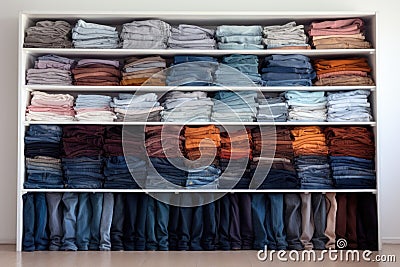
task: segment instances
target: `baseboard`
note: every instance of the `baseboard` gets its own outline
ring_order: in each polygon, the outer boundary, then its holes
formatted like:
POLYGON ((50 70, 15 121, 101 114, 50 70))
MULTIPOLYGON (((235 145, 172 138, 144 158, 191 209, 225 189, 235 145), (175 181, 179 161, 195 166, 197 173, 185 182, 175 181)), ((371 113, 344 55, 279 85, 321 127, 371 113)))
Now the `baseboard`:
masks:
POLYGON ((385 244, 400 244, 400 237, 389 237, 391 238, 387 237, 389 238, 382 238, 382 243, 385 244))
POLYGON ((14 245, 16 244, 16 240, 14 239, 0 239, 0 244, 3 245, 14 245))

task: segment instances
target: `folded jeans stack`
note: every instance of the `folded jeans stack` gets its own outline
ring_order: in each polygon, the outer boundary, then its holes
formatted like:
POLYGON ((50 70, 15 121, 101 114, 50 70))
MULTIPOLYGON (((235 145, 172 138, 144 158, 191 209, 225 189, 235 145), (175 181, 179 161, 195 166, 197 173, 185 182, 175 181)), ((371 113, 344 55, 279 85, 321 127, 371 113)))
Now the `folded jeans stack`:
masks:
POLYGON ((80 121, 102 121, 111 122, 117 118, 112 110, 110 106, 111 100, 111 96, 99 95, 81 95, 80 93, 76 99, 75 107, 74 108, 76 112, 76 119, 80 121))
POLYGON ((83 86, 115 86, 119 85, 121 73, 119 69, 119 60, 91 59, 82 59, 77 62, 76 67, 71 71, 74 75, 74 85, 83 86))
POLYGON ((64 187, 60 158, 61 152, 61 145, 60 145, 62 134, 62 130, 60 126, 54 125, 31 125, 25 136, 25 152, 26 160, 27 178, 24 184, 24 188, 29 189, 43 189, 48 188, 55 189, 64 187))
POLYGON ((113 49, 119 47, 119 39, 118 32, 115 27, 93 23, 88 23, 81 19, 79 19, 76 24, 72 31, 72 35, 73 43, 75 48, 108 49, 113 49))
POLYGON ((125 49, 166 49, 168 39, 171 34, 171 26, 167 23, 163 21, 159 20, 144 20, 142 21, 135 21, 128 23, 123 24, 122 33, 121 31, 122 47, 125 49))
POLYGON ((171 28, 171 34, 168 40, 168 47, 172 49, 215 49, 216 45, 216 42, 214 38, 214 30, 201 27, 195 25, 181 24, 176 27, 171 28))
POLYGON ((301 189, 329 189, 333 188, 333 182, 331 177, 330 168, 328 160, 328 148, 326 144, 325 134, 323 133, 321 128, 317 126, 308 126, 304 127, 296 127, 290 131, 294 139, 293 143, 293 147, 295 158, 295 165, 301 184, 301 189))
POLYGON ((263 38, 264 36, 263 42, 266 46, 267 49, 310 49, 310 47, 307 43, 307 37, 304 30, 304 25, 296 25, 296 21, 292 21, 287 23, 283 25, 279 25, 265 26, 263 32, 263 38))
POLYGON ((262 74, 262 79, 266 82, 266 86, 312 86, 312 81, 316 76, 315 72, 309 58, 303 55, 273 55, 265 57, 261 70, 262 74))
POLYGON ((366 49, 371 48, 371 44, 365 40, 364 27, 364 21, 359 18, 351 18, 349 19, 342 19, 330 21, 314 22, 311 23, 309 31, 309 36, 312 37, 312 45, 317 49, 366 49))
POLYGON ((207 97, 207 93, 200 91, 191 92, 169 91, 163 98, 162 106, 165 108, 161 112, 161 120, 165 122, 178 122, 187 121, 206 122, 210 121, 213 104, 211 98, 207 97))
POLYGON ((94 125, 69 125, 63 127, 63 141, 64 157, 62 160, 63 167, 66 180, 66 188, 102 188, 104 178, 102 170, 103 166, 103 160, 102 158, 103 148, 105 127, 94 125))
POLYGON ((26 79, 27 85, 39 84, 40 85, 72 85, 72 80, 71 69, 74 63, 74 60, 54 55, 45 55, 37 58, 35 62, 34 68, 28 69, 27 72, 26 79))
POLYGON ((332 173, 336 188, 354 189, 372 189, 376 188, 376 179, 374 165, 375 148, 373 140, 373 134, 369 129, 362 127, 329 127, 325 130, 327 142, 329 147, 329 151, 332 173))
POLYGON ((225 86, 253 86, 253 83, 258 84, 262 84, 261 76, 258 72, 258 57, 254 55, 235 55, 237 54, 223 57, 221 63, 215 73, 215 83, 225 86), (241 72, 239 74, 235 69, 241 72), (246 75, 241 75, 241 73, 245 74, 246 75))
POLYGON ((188 173, 186 184, 186 188, 193 189, 217 189, 219 185, 219 177, 221 173, 221 171, 216 165, 212 164, 211 165, 203 166, 195 168, 189 168, 187 173, 188 173))
POLYGON ((249 129, 233 126, 225 129, 228 131, 221 132, 221 147, 219 155, 219 163, 221 168, 222 174, 220 178, 220 183, 219 188, 224 189, 236 188, 239 189, 244 189, 248 188, 251 181, 250 170, 248 163, 252 158, 252 137, 249 129))
POLYGON ((253 173, 252 183, 259 189, 295 189, 299 187, 299 181, 294 166, 294 158, 292 142, 289 129, 285 127, 278 127, 274 130, 269 127, 259 127, 252 130, 253 146, 253 160, 251 163, 251 169, 253 173))
POLYGON ((208 86, 213 84, 214 78, 214 74, 218 66, 218 63, 216 58, 208 56, 175 56, 174 59, 173 64, 166 72, 167 76, 166 81, 167 86, 208 86))
POLYGON ((288 91, 284 93, 289 107, 288 121, 326 121, 327 115, 327 109, 326 107, 327 101, 323 91, 316 92, 304 91, 288 91))
POLYGON ((213 99, 214 104, 211 117, 212 121, 243 122, 251 122, 255 120, 257 112, 258 103, 256 102, 257 98, 257 91, 239 91, 235 92, 231 91, 218 91, 215 95, 213 99))
POLYGON ((68 22, 64 21, 47 21, 39 21, 33 26, 27 28, 25 32, 24 47, 29 48, 72 48, 71 35, 71 26, 68 22))
POLYGON ((139 58, 137 57, 132 57, 125 60, 125 64, 123 68, 122 74, 122 78, 120 84, 124 86, 165 86, 165 72, 163 71, 166 67, 166 60, 158 56, 152 56, 150 57, 139 58))
POLYGON ((375 84, 369 75, 371 69, 366 58, 348 58, 346 59, 315 59, 313 63, 317 76, 317 80, 315 83, 316 86, 357 86, 361 85, 366 86, 371 86, 375 84))
POLYGON ((262 27, 258 25, 249 26, 233 25, 222 25, 217 27, 216 34, 216 38, 218 42, 218 49, 229 50, 244 50, 263 49, 262 40, 262 27))
POLYGON ((282 94, 272 93, 264 93, 258 95, 257 101, 258 105, 257 114, 257 121, 262 122, 269 122, 273 121, 280 122, 286 122, 288 114, 288 106, 285 98, 282 94))
POLYGON ((158 101, 158 96, 154 93, 150 93, 139 95, 128 94, 124 93, 120 93, 118 97, 114 97, 112 102, 110 104, 116 114, 117 118, 116 121, 146 121, 157 122, 161 120, 160 112, 163 108, 158 101))
POLYGON ((29 121, 50 121, 54 120, 61 121, 73 121, 75 113, 73 107, 74 97, 68 94, 48 94, 44 92, 37 91, 33 91, 31 94, 31 101, 30 105, 26 108, 26 119, 29 121))
POLYGON ((183 168, 177 166, 184 166, 183 165, 182 158, 168 158, 150 157, 150 165, 147 173, 146 188, 169 189, 179 187, 185 187, 187 182, 187 171, 183 168))
POLYGON ((327 92, 327 113, 328 111, 327 121, 347 121, 368 122, 372 120, 371 110, 370 105, 368 98, 370 94, 370 90, 361 90, 348 91, 344 92, 327 92))

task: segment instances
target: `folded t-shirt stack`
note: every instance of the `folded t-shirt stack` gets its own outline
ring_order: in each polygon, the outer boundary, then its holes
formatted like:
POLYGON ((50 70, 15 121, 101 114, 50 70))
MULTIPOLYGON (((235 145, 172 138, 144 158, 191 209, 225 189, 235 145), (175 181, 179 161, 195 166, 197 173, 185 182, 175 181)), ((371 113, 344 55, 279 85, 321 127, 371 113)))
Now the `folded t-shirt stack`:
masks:
POLYGON ((221 63, 215 73, 215 82, 224 86, 251 86, 253 82, 257 84, 262 83, 261 76, 258 72, 258 67, 259 63, 258 61, 258 57, 254 55, 232 55, 223 57, 221 63), (236 69, 246 75, 242 75, 232 68, 236 69))
POLYGON ((317 76, 317 80, 315 83, 316 86, 356 86, 361 85, 370 86, 375 84, 369 75, 371 69, 366 58, 347 58, 345 59, 315 59, 313 63, 317 76))
POLYGON ((327 121, 351 121, 368 122, 372 120, 371 110, 370 105, 368 98, 370 94, 370 90, 353 90, 355 91, 337 92, 327 92, 327 104, 328 112, 327 121))
POLYGON ((163 98, 162 106, 165 108, 161 112, 161 120, 166 122, 187 121, 206 122, 210 121, 213 103, 213 101, 208 97, 206 92, 199 91, 191 92, 171 91, 166 94, 163 98))
POLYGON ((76 119, 80 121, 102 121, 111 122, 116 118, 115 114, 110 106, 111 98, 110 96, 102 95, 81 95, 80 93, 76 99, 75 107, 74 108, 76 112, 76 119))
POLYGON ((167 71, 167 75, 166 84, 169 86, 208 86, 213 84, 215 70, 217 69, 218 65, 217 59, 213 57, 207 56, 175 56, 173 64, 167 71))
POLYGON ((263 49, 262 40, 262 27, 258 25, 249 26, 229 25, 222 25, 217 27, 216 33, 216 37, 218 42, 218 49, 246 50, 257 49, 263 49))
POLYGON ((305 127, 296 127, 290 131, 294 139, 293 143, 293 147, 295 158, 295 166, 299 178, 301 182, 301 189, 333 189, 333 181, 331 176, 328 158, 328 148, 326 144, 326 140, 325 135, 320 127, 314 126, 307 126, 305 127))
POLYGON ((368 129, 363 127, 330 127, 325 130, 327 142, 329 149, 330 160, 333 177, 336 188, 353 189, 351 188, 362 189, 372 189, 376 187, 376 180, 374 163, 375 149, 372 132, 368 129))
POLYGON ((69 125, 63 127, 63 144, 64 156, 62 159, 62 163, 66 180, 66 188, 102 188, 104 178, 102 170, 103 168, 103 161, 102 157, 103 151, 103 144, 105 127, 96 125, 69 125))
POLYGON ((94 48, 111 49, 119 47, 119 41, 118 32, 115 27, 93 23, 89 23, 84 21, 85 20, 79 19, 76 24, 72 31, 72 35, 73 43, 75 48, 94 48))
POLYGON ((172 49, 215 49, 216 45, 216 42, 214 38, 214 30, 201 27, 195 25, 181 24, 177 27, 173 27, 171 30, 171 35, 168 40, 168 47, 172 49))
POLYGON ((43 85, 71 85, 72 83, 71 69, 74 63, 74 60, 54 55, 44 55, 46 56, 41 56, 36 59, 34 68, 28 69, 26 78, 28 85, 36 84, 43 85))
POLYGON ((259 94, 257 100, 258 104, 257 115, 257 121, 262 122, 272 122, 270 121, 284 122, 287 120, 288 112, 288 106, 285 99, 284 94, 272 93, 266 93, 262 94, 259 94))
POLYGON ((221 132, 221 147, 219 155, 219 163, 222 173, 219 183, 219 188, 224 189, 236 188, 237 189, 244 189, 248 188, 251 180, 249 164, 248 166, 249 160, 252 160, 252 137, 249 130, 243 127, 234 126, 224 129, 228 131, 221 132))
POLYGON ((166 68, 166 60, 158 56, 152 56, 143 58, 133 57, 126 59, 125 64, 122 71, 122 79, 120 84, 126 86, 165 86, 165 74, 163 70, 166 68))
POLYGON ((118 97, 114 97, 110 105, 114 110, 117 117, 117 121, 150 121, 154 122, 157 121, 161 121, 160 112, 163 108, 158 101, 158 96, 154 93, 149 93, 141 95, 137 95, 122 93, 120 93, 118 97))
POLYGON ((353 49, 362 48, 366 49, 371 47, 371 44, 365 40, 364 27, 364 21, 359 18, 352 18, 350 19, 343 19, 330 21, 314 22, 311 23, 309 31, 309 36, 312 37, 312 45, 317 49, 344 49, 348 48, 353 49))
POLYGON ((144 20, 142 21, 135 21, 128 23, 123 24, 121 35, 122 43, 122 47, 126 49, 163 49, 167 48, 167 42, 169 37, 171 33, 171 26, 167 23, 163 21, 159 20, 144 20))
POLYGON ((316 92, 304 91, 288 91, 284 93, 287 100, 287 103, 289 107, 288 121, 320 121, 318 122, 326 121, 327 115, 327 110, 326 106, 327 102, 325 95, 325 92, 321 91, 316 92))
POLYGON ((266 57, 262 65, 262 79, 266 82, 266 86, 312 86, 312 81, 316 76, 316 75, 308 57, 303 55, 272 55, 266 57))
MULTIPOLYGON (((145 180, 147 176, 146 169, 147 171, 147 166, 146 161, 139 157, 138 157, 137 153, 132 153, 133 151, 128 150, 125 154, 122 143, 122 126, 111 126, 106 129, 104 140, 104 147, 103 145, 105 160, 104 173, 105 177, 104 188, 114 188, 125 189, 123 188, 136 189, 145 185, 145 180), (130 170, 135 173, 133 178, 130 170)), ((132 142, 131 137, 129 138, 125 138, 124 143, 126 149, 126 142, 132 142)), ((142 142, 143 149, 141 149, 142 157, 144 154, 144 146, 142 142)), ((139 152, 139 147, 138 150, 134 152, 139 152)))
POLYGON ((71 35, 71 26, 68 22, 64 21, 47 21, 40 21, 36 22, 35 26, 28 27, 25 32, 24 47, 31 48, 72 48, 71 35))
POLYGON ((29 189, 60 188, 64 187, 60 158, 61 148, 60 144, 62 135, 62 130, 60 126, 54 125, 31 125, 25 136, 25 150, 27 174, 27 178, 24 184, 24 188, 29 189))
POLYGON ((31 102, 26 111, 26 119, 29 121, 50 121, 54 120, 63 121, 73 121, 75 113, 73 107, 74 101, 74 97, 68 94, 49 94, 44 92, 36 91, 31 92, 31 102))
POLYGON ((276 127, 276 129, 269 127, 260 127, 252 130, 253 146, 253 160, 251 163, 251 169, 253 173, 252 181, 252 185, 256 186, 260 189, 294 189, 299 187, 299 181, 294 166, 294 159, 292 143, 289 129, 285 127, 276 127))
POLYGON ((296 25, 296 21, 292 21, 283 25, 279 25, 265 26, 263 32, 263 38, 264 36, 263 42, 266 46, 267 49, 310 49, 310 47, 307 43, 307 37, 304 30, 304 25, 296 25))
POLYGON ((214 104, 211 118, 213 121, 250 122, 254 121, 257 111, 258 103, 256 102, 257 98, 257 92, 253 91, 240 91, 236 92, 228 91, 218 91, 215 95, 213 99, 214 104))
POLYGON ((77 63, 76 67, 71 71, 74 75, 74 85, 83 86, 118 86, 121 74, 119 68, 119 60, 90 59, 80 59, 77 63))

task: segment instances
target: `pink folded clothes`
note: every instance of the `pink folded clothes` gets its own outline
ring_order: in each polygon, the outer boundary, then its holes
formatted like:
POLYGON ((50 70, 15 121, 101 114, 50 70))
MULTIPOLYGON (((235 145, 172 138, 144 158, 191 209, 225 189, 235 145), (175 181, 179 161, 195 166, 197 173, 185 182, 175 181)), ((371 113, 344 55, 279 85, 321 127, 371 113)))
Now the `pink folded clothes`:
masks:
POLYGON ((73 106, 74 98, 74 97, 68 94, 48 94, 43 92, 37 91, 35 91, 31 93, 32 97, 31 101, 31 105, 36 106, 54 106, 71 107, 73 106))
POLYGON ((77 108, 74 110, 78 113, 94 112, 99 111, 113 111, 112 108, 108 107, 102 107, 100 108, 77 108))
POLYGON ((312 22, 311 24, 311 28, 314 29, 326 29, 330 28, 331 29, 335 29, 346 28, 346 26, 354 25, 355 27, 359 29, 363 26, 364 26, 364 21, 359 18, 352 18, 350 19, 345 19, 330 21, 316 22, 312 22))
POLYGON ((65 70, 70 70, 71 68, 71 64, 62 63, 49 60, 39 60, 35 62, 35 69, 47 69, 51 68, 65 70))
POLYGON ((27 113, 32 112, 37 112, 35 113, 42 112, 51 113, 59 115, 66 115, 73 116, 75 115, 75 111, 71 108, 70 109, 66 108, 57 108, 38 106, 28 106, 28 108, 26 110, 27 113))
POLYGON ((115 60, 111 60, 97 59, 82 59, 78 61, 77 66, 77 67, 82 66, 96 64, 104 64, 113 66, 117 68, 119 68, 119 61, 115 60))
POLYGON ((331 72, 318 75, 318 78, 325 78, 334 76, 343 75, 354 75, 359 76, 366 77, 368 76, 367 72, 359 71, 334 71, 336 72, 331 72))

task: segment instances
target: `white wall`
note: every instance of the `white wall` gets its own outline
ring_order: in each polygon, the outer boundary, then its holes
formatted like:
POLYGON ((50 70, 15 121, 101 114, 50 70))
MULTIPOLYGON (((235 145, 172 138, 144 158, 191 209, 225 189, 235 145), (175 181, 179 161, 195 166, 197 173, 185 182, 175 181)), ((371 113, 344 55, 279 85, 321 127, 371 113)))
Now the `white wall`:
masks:
POLYGON ((8 1, 0 10, 0 47, 2 63, 0 67, 2 102, 0 106, 0 115, 3 126, 0 132, 0 169, 2 173, 0 180, 0 243, 15 242, 16 208, 16 176, 17 142, 17 55, 18 12, 22 10, 31 11, 88 11, 92 10, 105 11, 119 11, 123 10, 140 11, 152 10, 165 11, 197 10, 202 11, 245 11, 261 10, 268 11, 379 11, 381 47, 380 54, 381 62, 380 99, 379 103, 380 115, 379 125, 381 145, 381 205, 381 232, 383 239, 400 241, 400 214, 397 206, 400 202, 400 195, 397 190, 400 186, 400 176, 399 172, 400 160, 400 141, 397 136, 400 131, 398 115, 398 110, 400 95, 400 87, 397 83, 399 75, 399 66, 400 60, 399 53, 395 51, 400 42, 397 25, 399 17, 397 1, 393 0, 388 1, 360 0, 313 1, 309 0, 295 1, 283 0, 275 1, 249 0, 243 1, 223 0, 217 1, 213 0, 191 1, 174 0, 130 1, 125 0, 115 1, 84 1, 72 0, 66 1, 38 0, 31 0, 8 1))

